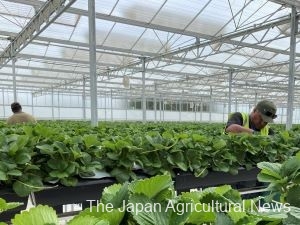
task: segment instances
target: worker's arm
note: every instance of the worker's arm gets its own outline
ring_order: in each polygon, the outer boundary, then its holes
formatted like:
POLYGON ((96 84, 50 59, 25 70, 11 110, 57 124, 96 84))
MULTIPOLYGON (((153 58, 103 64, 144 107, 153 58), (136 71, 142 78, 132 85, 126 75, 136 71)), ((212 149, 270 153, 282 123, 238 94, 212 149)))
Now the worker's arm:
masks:
POLYGON ((250 129, 251 128, 246 128, 238 124, 232 124, 230 125, 225 129, 226 133, 246 133, 253 134, 254 130, 250 129))

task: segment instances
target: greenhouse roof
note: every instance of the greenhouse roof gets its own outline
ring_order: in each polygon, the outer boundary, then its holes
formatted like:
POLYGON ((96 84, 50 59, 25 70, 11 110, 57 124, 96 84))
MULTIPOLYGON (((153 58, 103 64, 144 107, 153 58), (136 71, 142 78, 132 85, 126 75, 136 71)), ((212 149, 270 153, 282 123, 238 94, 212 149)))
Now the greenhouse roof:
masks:
MULTIPOLYGON (((256 97, 273 99, 277 104, 286 104, 288 96, 290 73, 290 62, 295 60, 294 85, 294 103, 300 105, 300 91, 299 44, 298 29, 292 34, 291 23, 292 8, 300 9, 300 1, 276 0, 271 1, 263 0, 256 1, 250 0, 150 0, 146 1, 134 0, 95 0, 96 20, 96 65, 98 77, 97 83, 99 95, 107 92, 122 95, 130 93, 139 97, 143 89, 142 70, 145 61, 145 93, 149 98, 159 94, 172 99, 184 98, 198 100, 209 96, 215 101, 228 102, 230 88, 232 92, 232 98, 245 103, 253 103, 256 97), (296 33, 295 45, 295 57, 290 50, 291 38, 296 33), (228 79, 232 74, 232 82, 228 79)), ((84 84, 88 93, 90 68, 89 55, 89 13, 87 0, 66 1, 58 0, 49 1, 33 0, 0 0, 0 50, 2 63, 0 73, 0 88, 13 89, 13 63, 15 68, 17 90, 27 90, 36 95, 54 91, 82 94, 84 84), (32 35, 32 39, 13 54, 10 48, 33 18, 49 3, 59 5, 56 14, 42 14, 42 23, 50 23, 37 35, 32 35)), ((296 22, 300 17, 296 12, 296 22)))

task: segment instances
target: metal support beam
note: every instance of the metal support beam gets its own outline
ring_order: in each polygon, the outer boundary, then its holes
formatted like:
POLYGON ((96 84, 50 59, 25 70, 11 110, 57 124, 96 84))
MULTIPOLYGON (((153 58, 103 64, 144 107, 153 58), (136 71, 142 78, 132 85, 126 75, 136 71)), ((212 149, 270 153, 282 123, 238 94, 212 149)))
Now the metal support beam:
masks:
POLYGON ((209 121, 211 124, 212 120, 212 94, 213 90, 211 85, 210 88, 210 94, 209 109, 209 121))
MULTIPOLYGON (((289 19, 290 18, 284 18, 274 22, 270 22, 263 24, 259 26, 254 26, 245 30, 238 31, 216 37, 210 40, 204 41, 200 43, 194 43, 194 44, 187 47, 180 48, 176 50, 160 54, 159 55, 147 58, 146 59, 147 62, 155 60, 159 60, 165 58, 170 58, 170 57, 178 55, 182 53, 186 53, 195 49, 211 45, 216 43, 230 41, 230 40, 238 37, 242 37, 246 35, 260 31, 269 29, 275 26, 286 24, 289 19)), ((136 63, 132 63, 125 65, 119 67, 108 72, 118 71, 121 70, 125 68, 132 67, 139 65, 142 62, 134 62, 136 63)))
POLYGON ((294 6, 292 7, 291 20, 291 28, 290 47, 290 55, 289 74, 288 93, 287 117, 286 128, 286 130, 290 130, 292 128, 293 114, 294 91, 295 79, 294 73, 295 71, 295 62, 296 42, 296 34, 298 30, 298 21, 296 18, 296 7, 294 6))
POLYGON ((157 86, 158 85, 154 84, 154 119, 156 123, 157 121, 157 86))
POLYGON ((31 92, 31 113, 34 117, 34 96, 31 92))
POLYGON ((51 102, 52 116, 52 120, 54 120, 54 92, 52 87, 51 96, 51 102))
POLYGON ((39 10, 37 13, 13 40, 1 54, 0 57, 0 69, 12 58, 16 56, 16 54, 26 47, 29 43, 50 25, 54 21, 66 10, 77 0, 48 0, 39 10))
POLYGON ((14 57, 12 60, 12 67, 13 83, 13 90, 14 98, 14 102, 17 102, 17 98, 16 87, 16 79, 15 64, 16 60, 14 57))
POLYGON ((300 8, 300 4, 299 0, 269 0, 278 4, 285 5, 292 7, 294 7, 292 6, 296 7, 300 8))
POLYGON ((110 118, 112 122, 113 120, 113 91, 111 88, 110 93, 110 105, 111 113, 110 118))
POLYGON ((232 113, 231 112, 232 95, 232 79, 233 71, 231 68, 229 71, 229 78, 228 83, 229 87, 228 96, 228 114, 232 113))
POLYGON ((6 117, 5 108, 5 101, 4 92, 4 88, 2 88, 2 97, 3 109, 3 113, 4 119, 6 117))
POLYGON ((82 87, 83 85, 82 98, 82 102, 83 118, 85 122, 86 119, 86 89, 85 91, 86 83, 86 78, 83 78, 83 83, 82 87))
POLYGON ((60 121, 60 92, 57 92, 57 106, 58 118, 60 121))
POLYGON ((146 59, 144 57, 141 59, 142 65, 142 119, 144 124, 146 121, 146 105, 145 88, 145 72, 146 68, 145 67, 145 63, 146 59))
POLYGON ((91 125, 93 126, 97 126, 98 124, 97 100, 97 84, 96 63, 96 43, 95 20, 95 0, 89 0, 88 2, 89 18, 89 46, 90 50, 89 54, 90 60, 90 86, 91 106, 91 125))

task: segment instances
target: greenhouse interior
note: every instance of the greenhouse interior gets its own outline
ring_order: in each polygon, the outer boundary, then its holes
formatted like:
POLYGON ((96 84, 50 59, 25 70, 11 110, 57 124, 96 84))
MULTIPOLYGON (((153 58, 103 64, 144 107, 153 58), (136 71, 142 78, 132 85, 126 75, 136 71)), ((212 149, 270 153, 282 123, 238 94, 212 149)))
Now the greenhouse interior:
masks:
POLYGON ((38 0, 0 0, 0 135, 0 224, 27 225, 67 224, 116 225, 122 224, 141 225, 300 225, 300 35, 299 30, 300 0, 38 0), (31 115, 37 121, 10 125, 7 119, 16 113, 13 109, 13 102, 18 102, 23 112, 31 115), (261 111, 259 104, 267 100, 275 111, 261 111), (264 123, 261 128, 253 128, 254 119, 253 115, 264 123), (239 131, 228 129, 240 120, 239 131))

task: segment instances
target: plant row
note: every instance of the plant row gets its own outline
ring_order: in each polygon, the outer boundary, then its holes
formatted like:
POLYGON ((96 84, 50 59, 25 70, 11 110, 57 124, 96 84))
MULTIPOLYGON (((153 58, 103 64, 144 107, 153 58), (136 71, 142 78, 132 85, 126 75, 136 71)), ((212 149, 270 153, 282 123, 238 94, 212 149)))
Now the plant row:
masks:
POLYGON ((94 176, 96 170, 104 170, 121 182, 136 178, 135 168, 138 167, 151 176, 168 172, 174 176, 174 170, 190 171, 197 176, 205 176, 210 170, 228 172, 236 175, 240 167, 251 168, 261 161, 276 162, 281 162, 292 156, 299 150, 300 136, 295 132, 282 131, 271 137, 240 135, 222 135, 222 125, 176 124, 104 123, 92 128, 86 123, 75 122, 75 123, 46 122, 35 125, 8 127, 3 124, 0 134, 0 185, 11 187, 19 196, 27 196, 30 192, 43 189, 45 184, 60 184, 68 186, 75 186, 80 178, 94 176))
MULTIPOLYGON (((209 224, 214 225, 296 225, 300 224, 300 152, 297 155, 286 160, 282 164, 278 163, 261 162, 257 166, 262 169, 257 179, 269 183, 268 190, 271 194, 266 197, 257 197, 253 199, 243 199, 238 191, 233 189, 229 185, 225 185, 218 187, 212 187, 199 191, 189 192, 177 194, 174 188, 172 178, 169 174, 159 175, 150 178, 137 180, 120 184, 115 184, 104 189, 100 199, 89 200, 90 206, 81 212, 68 222, 68 225, 79 225, 83 224, 98 225, 118 225, 122 224, 141 225, 205 225, 209 224), (274 200, 274 196, 279 196, 278 200, 274 200)), ((51 207, 41 205, 16 215, 11 221, 13 225, 44 225, 48 224, 59 225, 58 217, 55 211, 51 207)), ((15 203, 7 203, 0 199, 0 210, 7 210, 18 205, 15 203)))

